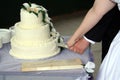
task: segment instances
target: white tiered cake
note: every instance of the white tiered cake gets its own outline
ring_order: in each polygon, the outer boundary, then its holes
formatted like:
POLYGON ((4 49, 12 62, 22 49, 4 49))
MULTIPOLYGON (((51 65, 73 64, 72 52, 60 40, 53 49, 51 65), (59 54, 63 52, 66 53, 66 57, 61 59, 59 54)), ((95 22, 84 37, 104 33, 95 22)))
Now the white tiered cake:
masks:
POLYGON ((46 9, 43 7, 33 3, 32 4, 28 3, 24 3, 22 9, 21 7, 20 16, 20 22, 16 23, 15 26, 15 31, 14 35, 11 40, 11 47, 10 54, 15 57, 21 59, 38 59, 51 57, 58 54, 60 51, 60 46, 59 48, 58 44, 63 41, 62 37, 60 36, 58 32, 56 32, 55 28, 54 28, 52 23, 50 22, 50 18, 48 16, 46 9))

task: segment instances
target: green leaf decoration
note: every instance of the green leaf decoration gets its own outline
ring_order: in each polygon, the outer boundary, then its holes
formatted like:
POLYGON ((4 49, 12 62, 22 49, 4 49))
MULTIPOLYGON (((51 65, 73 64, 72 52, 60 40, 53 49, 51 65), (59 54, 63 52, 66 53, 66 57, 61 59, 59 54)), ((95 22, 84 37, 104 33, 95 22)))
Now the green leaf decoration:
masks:
POLYGON ((30 7, 32 6, 30 1, 28 4, 30 7))
POLYGON ((40 6, 36 8, 41 8, 42 9, 44 7, 40 6))
POLYGON ((60 47, 61 51, 65 49, 66 48, 60 47))
POLYGON ((49 22, 50 31, 52 31, 52 27, 50 23, 49 22))
POLYGON ((27 8, 23 5, 20 7, 25 10, 27 10, 27 8))
POLYGON ((61 36, 60 36, 63 41, 65 39, 61 36))
POLYGON ((46 23, 45 18, 46 18, 45 13, 46 15, 45 11, 42 11, 43 21, 45 23, 46 23))
POLYGON ((32 13, 32 11, 29 11, 29 13, 32 13))
POLYGON ((45 18, 46 18, 45 13, 46 15, 45 11, 41 10, 39 10, 38 13, 40 13, 41 11, 43 18, 42 20, 45 24, 46 23, 45 18))
POLYGON ((58 39, 58 43, 60 43, 62 42, 60 41, 65 39, 61 36, 59 36, 58 39))
POLYGON ((34 13, 38 18, 38 13, 37 13, 33 11, 29 11, 29 13, 34 13))
POLYGON ((34 13, 38 18, 38 13, 37 13, 33 11, 31 12, 34 13))
POLYGON ((52 37, 52 34, 50 34, 50 37, 52 37))
POLYGON ((59 44, 61 42, 60 37, 59 35, 58 42, 59 44))

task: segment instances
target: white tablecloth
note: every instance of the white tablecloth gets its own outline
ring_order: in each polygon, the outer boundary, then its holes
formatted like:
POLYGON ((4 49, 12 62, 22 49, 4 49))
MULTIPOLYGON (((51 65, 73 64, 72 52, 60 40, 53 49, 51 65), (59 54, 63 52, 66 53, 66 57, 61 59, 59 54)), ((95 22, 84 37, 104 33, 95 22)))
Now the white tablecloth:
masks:
MULTIPOLYGON (((7 44, 4 44, 2 48, 0 50, 0 75, 5 75, 3 76, 8 75, 32 75, 47 76, 65 76, 76 77, 76 79, 79 78, 78 80, 87 80, 87 76, 88 78, 86 71, 83 69, 66 70, 59 70, 49 71, 45 71, 29 72, 21 72, 21 63, 26 60, 23 60, 17 59, 11 56, 9 53, 10 47, 11 49, 10 43, 5 43, 7 44)), ((73 52, 68 50, 69 49, 63 49, 59 54, 50 58, 44 59, 40 59, 43 60, 52 60, 69 59, 80 58, 85 65, 90 59, 91 61, 91 58, 90 49, 87 49, 83 55, 77 54, 73 52)), ((65 39, 67 39, 66 37, 65 39)))

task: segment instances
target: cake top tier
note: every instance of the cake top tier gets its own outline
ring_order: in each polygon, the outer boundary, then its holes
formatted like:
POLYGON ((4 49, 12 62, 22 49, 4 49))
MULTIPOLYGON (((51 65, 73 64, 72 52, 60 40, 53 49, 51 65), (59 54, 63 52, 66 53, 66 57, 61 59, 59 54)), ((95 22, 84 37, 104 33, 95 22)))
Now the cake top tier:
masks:
POLYGON ((23 3, 22 8, 23 9, 29 12, 30 13, 34 13, 37 17, 39 13, 42 12, 44 15, 46 11, 47 13, 47 10, 43 7, 34 3, 23 3))
POLYGON ((38 24, 38 25, 41 24, 43 25, 45 23, 50 23, 50 19, 47 13, 47 10, 43 7, 34 3, 23 3, 21 10, 20 17, 21 15, 21 23, 25 25, 30 25, 35 24, 33 25, 38 24))

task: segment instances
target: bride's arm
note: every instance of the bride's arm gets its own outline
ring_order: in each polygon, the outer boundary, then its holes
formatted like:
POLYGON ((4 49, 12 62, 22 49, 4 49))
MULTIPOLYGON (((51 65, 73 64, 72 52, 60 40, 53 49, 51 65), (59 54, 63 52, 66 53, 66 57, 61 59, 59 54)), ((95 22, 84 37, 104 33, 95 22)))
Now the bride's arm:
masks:
POLYGON ((69 48, 71 46, 78 40, 88 31, 96 25, 103 16, 105 13, 106 13, 115 6, 115 3, 111 2, 113 1, 107 0, 95 0, 93 7, 89 10, 82 22, 81 24, 70 39, 67 44, 68 44, 69 48))

